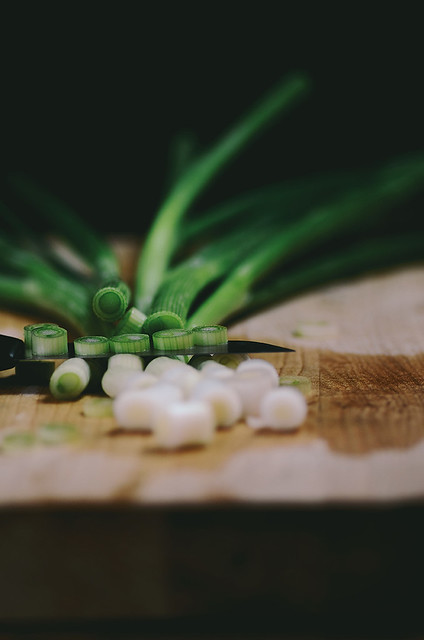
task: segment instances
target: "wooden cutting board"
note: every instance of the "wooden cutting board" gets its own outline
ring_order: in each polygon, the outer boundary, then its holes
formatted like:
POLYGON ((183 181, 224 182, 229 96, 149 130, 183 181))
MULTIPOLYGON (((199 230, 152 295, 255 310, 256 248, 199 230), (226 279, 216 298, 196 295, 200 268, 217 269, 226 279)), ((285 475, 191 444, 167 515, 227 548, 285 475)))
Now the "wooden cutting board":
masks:
MULTIPOLYGON (((242 502, 290 504, 299 503, 394 501, 424 498, 424 266, 416 265, 392 272, 375 274, 352 281, 339 283, 287 301, 229 328, 231 337, 271 341, 295 348, 295 353, 267 356, 280 373, 307 375, 312 383, 307 420, 297 432, 281 434, 253 431, 241 423, 230 429, 218 431, 211 446, 167 453, 156 450, 151 434, 122 432, 113 418, 87 418, 81 413, 85 397, 73 402, 54 402, 45 388, 35 386, 19 387, 8 373, 0 379, 0 430, 36 429, 43 423, 58 421, 78 425, 83 437, 76 445, 43 447, 25 452, 0 454, 0 505, 93 503, 106 504, 194 504, 242 502)), ((0 332, 20 336, 24 325, 41 318, 1 311, 0 332)), ((114 241, 126 274, 132 273, 137 246, 126 239, 114 241)))

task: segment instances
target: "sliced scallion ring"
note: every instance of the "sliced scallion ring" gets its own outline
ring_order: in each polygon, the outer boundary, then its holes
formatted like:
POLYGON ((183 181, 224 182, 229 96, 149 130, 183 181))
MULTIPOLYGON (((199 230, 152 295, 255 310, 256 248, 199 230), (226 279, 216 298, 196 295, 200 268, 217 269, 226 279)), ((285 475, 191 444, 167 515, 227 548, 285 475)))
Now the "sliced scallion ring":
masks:
POLYGON ((150 349, 150 337, 146 334, 120 334, 122 335, 113 336, 110 340, 110 348, 113 353, 139 353, 150 349))
POLYGON ((32 354, 39 356, 54 356, 67 354, 68 350, 67 331, 63 328, 56 325, 48 325, 32 330, 32 354))
POLYGON ((112 321, 119 320, 124 314, 128 306, 130 297, 130 290, 127 284, 122 281, 118 280, 109 283, 98 290, 94 295, 92 302, 92 307, 95 314, 101 319, 107 321, 112 321))
POLYGON ((220 325, 209 325, 207 326, 199 326, 192 329, 194 345, 205 346, 212 346, 224 344, 228 343, 227 327, 220 325))
POLYGON ((66 423, 48 423, 40 426, 38 432, 38 440, 44 444, 52 445, 59 444, 66 444, 78 440, 81 436, 81 435, 76 426, 66 423))
POLYGON ((177 329, 168 329, 155 332, 152 337, 154 348, 162 350, 169 350, 171 351, 181 349, 187 349, 192 347, 194 343, 193 340, 193 334, 191 330, 177 329))
POLYGON ((77 338, 74 342, 75 354, 78 356, 95 356, 105 354, 109 352, 109 339, 103 336, 84 336, 77 338))
POLYGON ((24 333, 25 353, 27 357, 32 355, 32 334, 35 329, 42 328, 49 328, 59 326, 55 323, 36 323, 34 324, 29 324, 24 327, 24 333))
POLYGON ((132 333, 141 333, 143 325, 146 319, 146 315, 140 311, 135 307, 131 307, 124 315, 118 323, 115 330, 115 335, 125 334, 132 333))
POLYGON ((90 370, 89 366, 85 360, 80 358, 72 358, 65 361, 56 368, 50 380, 50 390, 54 398, 58 400, 69 400, 77 398, 84 390, 87 386, 90 380, 90 370))

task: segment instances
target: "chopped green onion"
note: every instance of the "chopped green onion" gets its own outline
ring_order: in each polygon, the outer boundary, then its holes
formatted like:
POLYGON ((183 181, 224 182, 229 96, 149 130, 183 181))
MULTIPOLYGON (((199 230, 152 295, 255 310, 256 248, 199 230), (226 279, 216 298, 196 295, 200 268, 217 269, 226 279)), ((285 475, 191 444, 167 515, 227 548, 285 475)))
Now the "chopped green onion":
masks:
POLYGON ((246 354, 215 354, 212 356, 212 360, 217 362, 225 366, 230 368, 237 369, 240 363, 251 358, 246 354))
POLYGON ((143 325, 146 319, 146 315, 140 311, 135 307, 131 307, 124 315, 118 323, 115 330, 115 335, 125 334, 132 333, 142 333, 143 325))
POLYGON ((49 326, 39 327, 31 331, 32 339, 32 354, 38 356, 54 356, 67 354, 68 350, 67 331, 63 328, 58 326, 50 325, 49 326))
POLYGON ((69 400, 77 398, 86 388, 90 379, 90 370, 89 366, 85 360, 80 358, 72 358, 66 360, 56 368, 50 380, 50 390, 54 398, 58 400, 69 400))
POLYGON ((9 433, 2 438, 0 442, 1 448, 4 452, 12 452, 24 450, 30 448, 36 444, 36 436, 34 432, 30 431, 18 431, 13 433, 9 433))
POLYGON ((297 375, 281 375, 279 378, 279 386, 292 386, 296 388, 300 391, 306 396, 309 396, 312 391, 312 386, 311 381, 308 377, 304 376, 297 375))
MULTIPOLYGON (((184 329, 184 320, 180 315, 167 308, 162 309, 164 310, 156 311, 148 316, 147 317, 143 325, 143 332, 152 335, 159 331, 169 329, 184 329)), ((174 288, 173 293, 178 297, 177 291, 174 288)))
POLYGON ((162 350, 170 350, 187 349, 193 347, 193 335, 192 331, 181 329, 169 329, 155 332, 152 337, 154 349, 162 350))
POLYGON ((120 319, 124 314, 128 306, 130 298, 130 290, 127 284, 117 279, 106 284, 96 291, 93 297, 92 304, 94 313, 101 319, 107 321, 115 321, 120 319))
POLYGON ((84 417, 94 418, 113 417, 113 402, 112 398, 108 397, 88 397, 84 402, 82 410, 84 417))
POLYGON ((209 346, 227 344, 228 341, 227 328, 221 325, 211 325, 207 326, 201 326, 195 327, 192 329, 194 345, 209 346))
POLYGON ((108 243, 97 233, 69 206, 28 176, 16 173, 8 176, 9 185, 18 193, 20 197, 37 210, 38 214, 54 229, 62 234, 83 259, 88 261, 99 277, 104 280, 118 277, 119 267, 116 256, 108 243))
POLYGON ((132 354, 144 352, 150 349, 150 337, 146 334, 122 334, 117 336, 113 336, 110 340, 110 348, 113 353, 127 353, 132 354))
POLYGON ((24 327, 24 334, 25 352, 26 356, 32 356, 32 334, 35 329, 42 328, 49 328, 59 326, 55 323, 37 323, 33 324, 29 324, 24 327))
POLYGON ((84 336, 77 338, 74 342, 75 354, 78 356, 95 356, 105 354, 109 352, 109 339, 103 336, 84 336))
POLYGON ((48 423, 40 426, 37 435, 37 439, 44 444, 53 445, 70 443, 80 439, 81 435, 78 429, 74 425, 66 423, 48 423))

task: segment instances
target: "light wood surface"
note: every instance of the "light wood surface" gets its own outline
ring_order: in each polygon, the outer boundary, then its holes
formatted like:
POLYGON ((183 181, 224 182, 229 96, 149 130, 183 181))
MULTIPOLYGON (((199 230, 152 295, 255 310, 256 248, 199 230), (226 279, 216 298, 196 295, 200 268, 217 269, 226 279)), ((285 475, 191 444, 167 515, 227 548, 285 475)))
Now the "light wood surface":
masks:
MULTIPOLYGON (((124 433, 112 418, 87 418, 81 413, 85 398, 63 403, 53 401, 46 389, 33 386, 17 387, 12 375, 0 378, 0 429, 13 431, 23 428, 37 429, 43 423, 57 421, 77 424, 83 439, 76 445, 41 447, 27 452, 0 454, 0 501, 2 505, 87 502, 105 504, 195 504, 241 502, 268 503, 315 503, 423 499, 424 489, 424 267, 415 265, 395 272, 375 274, 347 283, 341 283, 295 298, 230 327, 231 337, 273 341, 296 349, 295 353, 266 357, 281 373, 306 375, 311 379, 313 388, 306 421, 297 432, 282 434, 252 431, 242 422, 229 430, 219 430, 211 446, 170 453, 157 451, 151 435, 144 433, 124 433), (321 329, 318 337, 295 337, 296 330, 304 322, 321 329)), ((38 317, 1 311, 0 332, 21 336, 23 326, 38 317)), ((119 241, 115 245, 126 273, 130 273, 136 251, 136 244, 119 241)))

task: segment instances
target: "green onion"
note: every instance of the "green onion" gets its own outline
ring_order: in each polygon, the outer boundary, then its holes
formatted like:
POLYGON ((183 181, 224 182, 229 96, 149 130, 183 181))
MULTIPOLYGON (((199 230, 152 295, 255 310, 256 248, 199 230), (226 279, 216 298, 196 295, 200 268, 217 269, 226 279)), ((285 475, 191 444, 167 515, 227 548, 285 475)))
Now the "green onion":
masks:
POLYGON ((171 329, 167 330, 163 330, 153 333, 152 339, 154 348, 161 350, 170 350, 187 349, 192 347, 194 343, 193 340, 193 333, 190 331, 182 329, 176 329, 174 330, 171 329))
POLYGON ((12 452, 19 451, 31 448, 35 445, 37 441, 35 433, 31 431, 15 431, 17 432, 7 434, 0 440, 1 448, 4 452, 12 452))
POLYGON ((143 248, 137 268, 135 290, 135 298, 136 306, 143 311, 149 310, 152 300, 169 264, 171 257, 174 252, 179 223, 188 208, 206 185, 251 139, 257 133, 285 110, 293 106, 309 89, 309 80, 303 73, 287 78, 274 89, 210 150, 193 162, 173 187, 156 216, 143 248))
POLYGON ((279 386, 294 386, 306 396, 310 395, 312 391, 312 386, 311 381, 308 377, 304 376, 294 375, 281 375, 279 378, 279 386))
POLYGON ((53 356, 64 355, 68 353, 68 348, 67 331, 62 327, 51 325, 37 327, 31 331, 32 341, 31 346, 33 356, 53 356))
POLYGON ((58 400, 71 400, 77 398, 86 388, 90 379, 90 370, 89 366, 84 359, 75 357, 65 361, 56 368, 50 380, 50 390, 54 398, 58 400))
POLYGON ((144 314, 135 307, 131 307, 124 315, 118 323, 115 330, 115 335, 123 334, 128 333, 141 333, 142 331, 143 325, 146 319, 146 315, 144 314))
POLYGON ((130 297, 130 290, 127 284, 119 280, 109 282, 96 291, 93 297, 92 304, 93 310, 96 315, 103 320, 108 321, 115 321, 120 319, 124 314, 128 306, 130 297))
POLYGON ((26 356, 31 356, 33 352, 32 349, 32 335, 34 330, 40 328, 48 329, 49 328, 54 328, 58 326, 56 323, 35 323, 33 324, 29 324, 24 326, 24 334, 25 352, 26 356))
POLYGON ((117 354, 124 353, 136 354, 150 349, 150 337, 146 334, 122 334, 117 336, 113 336, 110 340, 110 347, 112 352, 117 354))
POLYGON ((228 276, 224 281, 191 316, 186 323, 188 327, 205 324, 213 324, 221 321, 244 307, 248 300, 250 291, 257 281, 264 277, 271 269, 288 261, 296 252, 300 253, 324 243, 329 242, 358 228, 361 223, 366 230, 370 217, 375 224, 385 216, 387 209, 411 196, 421 188, 424 177, 424 162, 422 158, 412 159, 409 166, 389 167, 381 170, 381 182, 353 190, 334 202, 319 206, 297 222, 288 226, 280 233, 270 237, 268 243, 259 245, 256 251, 248 255, 228 276))
POLYGON ((108 397, 89 397, 85 399, 82 410, 84 417, 94 418, 113 417, 113 402, 112 398, 108 397))
POLYGON ((109 352, 109 339, 103 336, 85 336, 75 339, 74 343, 75 353, 78 356, 95 356, 105 354, 109 352))
POLYGON ((119 277, 119 267, 117 259, 110 246, 69 206, 52 194, 31 178, 22 174, 11 174, 9 178, 9 184, 24 201, 36 209, 38 213, 49 224, 51 228, 62 234, 81 257, 89 262, 94 269, 97 277, 102 280, 107 280, 119 277))
POLYGON ((80 439, 81 435, 76 426, 66 423, 48 423, 40 426, 37 434, 37 438, 41 443, 49 445, 67 444, 72 443, 80 439))
POLYGON ((210 326, 198 326, 193 328, 192 332, 194 345, 210 346, 226 344, 228 342, 227 327, 220 325, 214 325, 210 326))

